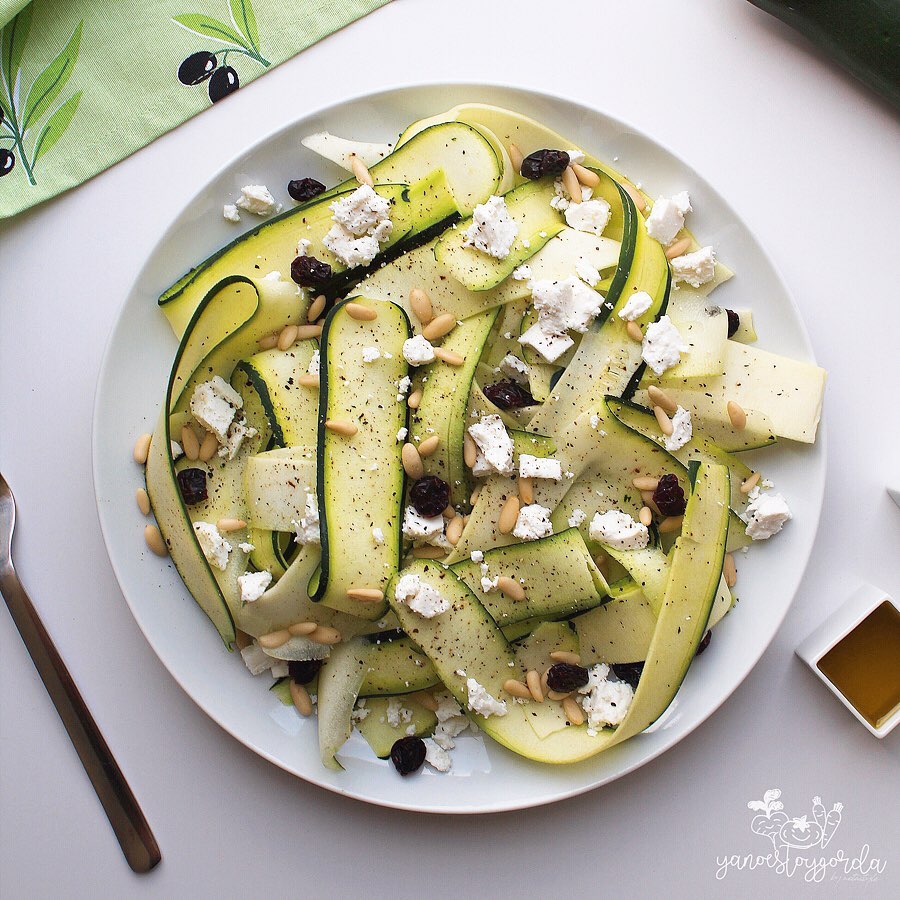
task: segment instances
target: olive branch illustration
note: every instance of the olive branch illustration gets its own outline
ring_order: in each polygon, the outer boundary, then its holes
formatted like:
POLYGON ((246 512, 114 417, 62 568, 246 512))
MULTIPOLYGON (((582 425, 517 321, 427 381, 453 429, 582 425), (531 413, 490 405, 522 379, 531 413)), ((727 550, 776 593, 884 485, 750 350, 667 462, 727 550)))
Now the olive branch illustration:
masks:
POLYGON ((205 14, 197 13, 182 14, 173 17, 174 22, 191 33, 225 44, 224 48, 197 51, 189 55, 179 66, 177 76, 181 83, 188 86, 195 86, 209 80, 208 92, 211 102, 216 103, 240 87, 239 75, 232 66, 226 64, 229 53, 247 56, 267 68, 272 64, 261 55, 258 25, 251 0, 229 0, 230 24, 205 14))
POLYGON ((83 26, 80 22, 63 49, 36 77, 27 92, 23 89, 21 65, 32 22, 33 4, 28 4, 0 33, 0 81, 3 89, 0 93, 0 145, 10 141, 10 146, 0 146, 0 178, 12 172, 18 157, 31 185, 36 185, 34 171, 37 164, 59 141, 71 123, 77 111, 83 92, 79 91, 60 104, 46 120, 31 146, 30 157, 26 137, 38 127, 66 86, 77 62, 83 26))

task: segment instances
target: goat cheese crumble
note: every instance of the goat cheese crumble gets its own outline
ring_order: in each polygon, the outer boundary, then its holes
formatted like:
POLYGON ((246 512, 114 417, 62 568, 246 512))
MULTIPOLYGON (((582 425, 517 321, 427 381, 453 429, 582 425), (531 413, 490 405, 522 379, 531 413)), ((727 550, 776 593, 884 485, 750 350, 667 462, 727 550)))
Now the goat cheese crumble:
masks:
POLYGON ((671 420, 672 421, 673 431, 671 435, 666 435, 664 439, 664 445, 666 450, 670 452, 674 452, 687 444, 692 439, 692 424, 690 411, 680 406, 678 406, 671 420))
POLYGON ((225 204, 223 207, 223 219, 232 223, 240 223, 240 214, 236 205, 234 204, 225 204))
POLYGON ((534 478, 558 481, 562 479, 561 461, 555 459, 538 457, 522 453, 519 457, 519 476, 523 478, 534 478))
POLYGON ((687 350, 678 330, 667 315, 663 315, 657 322, 652 322, 647 326, 642 344, 642 358, 655 373, 659 375, 679 363, 681 353, 687 350))
POLYGON ((543 280, 535 282, 532 289, 533 304, 538 313, 538 321, 519 338, 519 342, 531 346, 550 362, 556 361, 574 342, 565 332, 572 330, 584 333, 592 320, 601 310, 604 298, 577 277, 572 276, 559 281, 543 280))
POLYGON ((413 573, 407 573, 398 580, 395 589, 395 598, 397 602, 404 603, 414 612, 424 618, 430 619, 446 611, 450 606, 450 601, 430 585, 422 581, 420 575, 413 573))
POLYGON ((513 280, 520 281, 529 281, 533 276, 532 270, 530 266, 526 264, 523 264, 514 269, 511 276, 513 280))
POLYGON ((587 514, 581 508, 577 508, 572 511, 572 513, 568 519, 568 523, 569 527, 580 527, 587 519, 587 514))
POLYGON ((320 375, 320 352, 317 348, 313 353, 309 363, 307 372, 311 375, 318 376, 320 375))
POLYGON ((528 384, 529 378, 529 369, 526 363, 513 354, 508 354, 499 362, 498 371, 517 383, 524 384, 528 384))
POLYGON ((259 216, 266 216, 272 213, 277 205, 275 199, 265 185, 246 185, 241 190, 241 197, 235 202, 237 207, 259 216))
POLYGON ((434 349, 431 343, 422 335, 418 334, 411 338, 404 341, 402 353, 407 362, 411 365, 418 366, 433 362, 435 358, 434 349))
POLYGON ((264 570, 262 571, 246 573, 237 578, 241 594, 241 603, 246 603, 253 602, 259 599, 274 579, 270 572, 264 570))
POLYGON ((220 376, 216 375, 209 381, 202 383, 195 388, 190 401, 190 410, 196 421, 207 431, 213 433, 220 444, 226 444, 228 437, 228 433, 237 412, 243 405, 242 397, 220 376))
POLYGON ((695 288, 712 281, 715 276, 715 252, 712 246, 706 246, 696 251, 676 257, 670 262, 675 280, 686 282, 695 288))
POLYGON ((588 671, 589 682, 579 689, 580 701, 587 716, 587 725, 591 729, 608 725, 619 725, 624 719, 633 699, 634 691, 630 684, 625 682, 608 680, 610 669, 606 663, 599 663, 591 667, 588 671))
POLYGON ((503 260, 508 256, 519 230, 517 223, 511 218, 504 198, 496 195, 489 198, 485 203, 477 205, 473 212, 472 224, 465 233, 466 243, 495 258, 503 260))
POLYGON ((600 272, 590 263, 586 259, 579 258, 576 262, 575 269, 577 276, 588 285, 592 288, 596 286, 601 280, 600 272))
POLYGON ((611 215, 611 206, 605 199, 598 198, 575 204, 570 204, 564 213, 567 224, 576 230, 597 235, 601 235, 608 223, 611 215))
POLYGON ((495 715, 499 717, 505 716, 508 712, 506 703, 495 698, 476 680, 472 678, 467 678, 466 684, 468 697, 467 708, 486 718, 495 715))
POLYGON ((493 414, 483 416, 479 422, 468 427, 468 432, 480 452, 484 465, 490 469, 504 475, 510 476, 514 473, 513 453, 514 445, 499 415, 493 414))
POLYGON ((628 514, 616 508, 603 513, 596 513, 589 526, 589 535, 591 539, 621 550, 641 549, 647 546, 649 542, 649 535, 648 528, 634 519, 628 514))
POLYGON ((431 517, 422 516, 413 506, 408 506, 405 510, 402 528, 403 535, 411 540, 428 539, 443 533, 445 523, 442 515, 431 517))
POLYGON ((209 563, 223 572, 227 566, 229 554, 234 547, 222 536, 215 524, 201 521, 193 522, 193 528, 201 549, 209 563))
POLYGON ((658 197, 645 223, 648 235, 664 246, 671 244, 680 230, 684 227, 685 215, 692 210, 689 196, 686 191, 682 191, 670 198, 658 197))
POLYGON ((385 540, 383 529, 379 527, 374 527, 372 530, 372 536, 375 543, 379 545, 383 544, 385 540))
POLYGON ((334 224, 323 239, 323 244, 349 267, 367 264, 373 260, 379 251, 381 243, 389 239, 393 226, 390 216, 390 201, 380 196, 368 185, 362 185, 347 197, 338 200, 330 205, 334 224))
POLYGON ((762 492, 756 487, 749 494, 750 502, 745 512, 745 520, 747 524, 745 533, 755 541, 768 539, 779 532, 787 521, 791 519, 792 515, 786 501, 780 493, 762 492))
POLYGON ((432 739, 425 739, 426 752, 425 761, 427 763, 439 772, 446 772, 450 770, 452 763, 450 755, 446 750, 441 747, 432 739))
POLYGON ((364 363, 371 363, 379 359, 382 355, 380 349, 376 347, 365 347, 362 352, 362 356, 364 363))
POLYGON ((634 293, 626 302, 622 309, 617 313, 618 317, 624 321, 633 321, 637 319, 649 310, 653 303, 653 298, 646 292, 640 291, 634 293))
POLYGON ((538 504, 535 503, 521 507, 512 533, 516 537, 525 541, 536 540, 553 534, 553 528, 550 520, 551 510, 538 504))
POLYGON ((305 504, 305 512, 299 521, 295 520, 291 523, 295 530, 295 542, 301 545, 312 544, 321 544, 321 539, 319 513, 316 498, 308 492, 305 504))

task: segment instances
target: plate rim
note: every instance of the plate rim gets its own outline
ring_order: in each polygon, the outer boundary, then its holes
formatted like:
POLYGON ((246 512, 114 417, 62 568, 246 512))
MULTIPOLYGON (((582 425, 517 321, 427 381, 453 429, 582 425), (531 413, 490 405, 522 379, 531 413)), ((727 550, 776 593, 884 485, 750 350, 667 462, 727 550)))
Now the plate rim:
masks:
POLYGON ((437 806, 376 798, 357 790, 344 788, 296 770, 293 766, 227 724, 223 717, 188 689, 183 678, 170 667, 125 589, 123 575, 114 553, 97 484, 101 478, 100 451, 104 439, 100 431, 101 407, 114 355, 114 339, 126 311, 126 304, 183 214, 212 183, 234 170, 241 161, 298 126, 301 121, 326 114, 352 103, 382 101, 400 93, 420 90, 471 91, 507 91, 549 102, 590 115, 600 115, 617 124, 623 130, 665 151, 684 172, 712 190, 724 209, 745 228, 787 299, 809 363, 817 363, 804 317, 776 262, 724 193, 665 143, 625 119, 584 102, 547 91, 497 82, 474 80, 445 80, 431 82, 404 81, 375 90, 344 96, 335 102, 308 109, 242 147, 225 162, 207 174, 201 186, 175 211, 153 244, 117 310, 105 342, 94 391, 91 432, 91 474, 94 499, 106 553, 121 592, 142 635, 168 673, 197 707, 226 733, 264 759, 293 776, 335 794, 369 804, 409 812, 448 815, 465 815, 515 811, 548 805, 598 789, 629 774, 658 758, 700 727, 737 691, 770 647, 794 601, 807 568, 820 525, 828 458, 826 417, 823 410, 815 444, 809 448, 818 454, 818 482, 815 500, 806 517, 809 521, 803 560, 782 610, 770 620, 770 634, 735 677, 728 692, 680 727, 676 735, 611 773, 599 775, 588 783, 530 799, 461 806, 437 806))

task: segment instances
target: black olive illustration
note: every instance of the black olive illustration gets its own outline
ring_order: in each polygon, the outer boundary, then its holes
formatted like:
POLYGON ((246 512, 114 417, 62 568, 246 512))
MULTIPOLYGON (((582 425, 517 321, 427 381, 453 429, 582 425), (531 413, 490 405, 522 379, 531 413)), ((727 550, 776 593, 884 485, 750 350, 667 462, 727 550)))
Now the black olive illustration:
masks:
POLYGON ((199 51, 188 56, 181 64, 178 69, 178 80, 185 85, 196 85, 209 78, 217 68, 217 59, 215 55, 206 51, 199 51))
POLYGON ((230 66, 225 66, 219 68, 215 71, 210 79, 208 90, 210 100, 215 103, 237 90, 240 86, 238 75, 236 71, 230 66))
POLYGON ((0 178, 10 173, 14 167, 16 162, 14 154, 10 150, 4 149, 0 149, 0 178))

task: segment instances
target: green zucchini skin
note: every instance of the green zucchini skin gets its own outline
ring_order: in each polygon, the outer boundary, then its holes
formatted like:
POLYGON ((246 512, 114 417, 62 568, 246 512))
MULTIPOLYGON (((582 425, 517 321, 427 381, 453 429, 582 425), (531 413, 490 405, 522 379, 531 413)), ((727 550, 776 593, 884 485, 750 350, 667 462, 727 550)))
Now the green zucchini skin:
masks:
POLYGON ((895 0, 749 0, 753 5, 777 18, 801 33, 852 75, 878 93, 896 108, 900 109, 900 4, 895 0))

